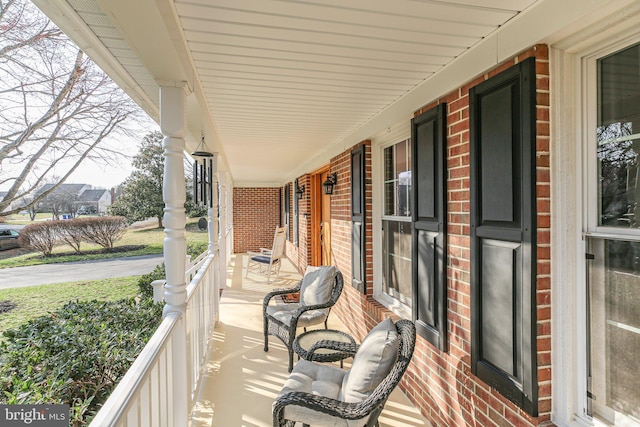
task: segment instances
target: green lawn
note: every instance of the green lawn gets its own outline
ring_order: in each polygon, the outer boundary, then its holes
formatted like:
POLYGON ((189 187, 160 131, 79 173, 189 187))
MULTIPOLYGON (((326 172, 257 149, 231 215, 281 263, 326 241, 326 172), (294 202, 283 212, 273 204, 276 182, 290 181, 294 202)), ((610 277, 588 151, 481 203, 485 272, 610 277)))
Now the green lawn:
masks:
POLYGON ((7 300, 16 305, 14 309, 0 314, 0 334, 6 330, 14 328, 25 322, 53 311, 70 301, 76 300, 89 301, 93 300, 110 301, 132 297, 139 293, 137 283, 139 276, 128 276, 130 277, 105 279, 94 281, 79 281, 66 283, 45 285, 0 290, 0 308, 6 305, 7 300))
MULTIPOLYGON (((122 252, 87 254, 75 254, 69 246, 63 245, 56 247, 53 252, 54 256, 47 258, 43 257, 38 253, 20 251, 6 251, 0 252, 0 269, 5 268, 34 265, 101 259, 154 254, 159 254, 163 252, 164 229, 155 228, 155 223, 151 223, 147 228, 130 228, 125 234, 121 240, 116 243, 115 248, 121 248, 127 246, 135 246, 135 249, 122 252)), ((187 220, 186 236, 188 244, 201 243, 205 244, 208 240, 208 232, 198 230, 197 218, 191 219, 187 220)), ((89 251, 101 249, 98 245, 82 244, 81 251, 89 251)))
MULTIPOLYGON (((10 215, 7 219, 6 225, 10 225, 14 224, 19 225, 26 225, 32 223, 29 214, 16 214, 10 215)), ((37 213, 35 221, 41 221, 53 218, 51 213, 37 213)))

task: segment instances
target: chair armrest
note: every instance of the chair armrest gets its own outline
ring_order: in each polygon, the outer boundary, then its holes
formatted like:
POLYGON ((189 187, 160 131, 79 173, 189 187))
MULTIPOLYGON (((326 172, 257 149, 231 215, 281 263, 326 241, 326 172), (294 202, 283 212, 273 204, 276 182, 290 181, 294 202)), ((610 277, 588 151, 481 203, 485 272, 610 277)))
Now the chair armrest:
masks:
POLYGON ((278 295, 291 294, 298 292, 300 289, 301 282, 299 282, 294 288, 279 290, 270 292, 265 295, 263 302, 263 311, 265 311, 267 306, 269 305, 270 300, 274 297, 278 295))
POLYGON ((321 349, 328 349, 333 350, 339 352, 343 355, 343 358, 352 357, 355 355, 360 345, 338 341, 328 340, 319 340, 310 347, 308 351, 309 355, 312 357, 316 350, 321 349))
POLYGON ((260 254, 265 255, 271 255, 272 251, 271 249, 264 248, 260 248, 260 254))
POLYGON ((321 396, 303 392, 290 392, 277 397, 273 405, 273 425, 276 426, 284 425, 284 410, 287 405, 295 405, 311 409, 332 416, 343 419, 352 420, 360 419, 368 416, 373 408, 361 404, 364 402, 354 403, 348 403, 333 399, 321 396))

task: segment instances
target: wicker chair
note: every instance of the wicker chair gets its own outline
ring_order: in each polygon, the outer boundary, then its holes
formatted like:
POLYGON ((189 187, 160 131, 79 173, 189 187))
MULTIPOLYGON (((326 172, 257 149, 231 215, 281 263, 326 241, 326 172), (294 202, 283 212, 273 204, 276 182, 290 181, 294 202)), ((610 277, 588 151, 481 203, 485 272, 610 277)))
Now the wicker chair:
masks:
MULTIPOLYGON (((297 421, 308 427, 310 424, 322 426, 367 427, 379 426, 378 418, 390 394, 400 381, 411 360, 415 344, 415 326, 410 320, 400 320, 395 325, 397 332, 397 347, 391 347, 394 358, 385 366, 378 365, 377 376, 388 372, 379 383, 370 384, 373 390, 364 394, 360 398, 354 399, 352 393, 344 390, 347 372, 334 366, 322 365, 304 360, 298 362, 272 407, 274 427, 293 427, 297 421), (337 394, 336 398, 327 397, 327 394, 337 394)), ((324 341, 323 347, 349 352, 355 356, 351 370, 353 374, 359 355, 357 345, 324 341)), ((359 380, 371 377, 371 371, 358 370, 359 380)), ((367 336, 359 348, 364 349, 367 336)), ((374 342, 373 346, 380 347, 379 342, 374 342)), ((390 320, 384 321, 393 325, 390 320)))
POLYGON ((302 326, 306 332, 306 327, 324 323, 326 329, 331 308, 337 301, 342 291, 343 285, 343 275, 334 267, 308 267, 304 277, 295 288, 270 292, 265 297, 263 303, 264 339, 264 351, 268 352, 268 336, 273 335, 280 339, 287 347, 289 360, 288 371, 291 372, 293 365, 293 343, 296 336, 297 329, 302 326), (269 305, 275 296, 300 293, 299 303, 269 305))

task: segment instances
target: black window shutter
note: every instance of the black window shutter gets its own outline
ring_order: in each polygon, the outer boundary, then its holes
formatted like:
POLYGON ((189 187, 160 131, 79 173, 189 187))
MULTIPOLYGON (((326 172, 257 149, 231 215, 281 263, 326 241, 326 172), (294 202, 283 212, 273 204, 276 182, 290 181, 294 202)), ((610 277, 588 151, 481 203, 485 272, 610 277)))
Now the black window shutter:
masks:
POLYGON ((472 372, 532 416, 537 416, 536 315, 535 283, 536 275, 535 132, 536 82, 534 58, 530 58, 471 89, 469 96, 470 103, 471 241, 471 282, 472 372))
POLYGON ((445 351, 447 347, 447 305, 446 282, 446 155, 446 104, 442 104, 414 118, 411 124, 412 164, 413 173, 412 246, 413 255, 412 272, 412 296, 413 316, 418 333, 439 349, 445 351))
POLYGON ((284 186, 284 225, 286 232, 286 239, 289 240, 290 234, 290 212, 291 190, 291 184, 289 183, 284 186))
POLYGON ((360 146, 351 152, 351 209, 352 231, 352 285, 362 293, 366 293, 366 267, 365 232, 366 228, 365 215, 365 155, 364 146, 360 146))
POLYGON ((295 187, 294 196, 294 204, 293 221, 294 239, 294 243, 297 247, 299 244, 299 200, 297 191, 299 187, 299 183, 296 178, 294 189, 295 187))

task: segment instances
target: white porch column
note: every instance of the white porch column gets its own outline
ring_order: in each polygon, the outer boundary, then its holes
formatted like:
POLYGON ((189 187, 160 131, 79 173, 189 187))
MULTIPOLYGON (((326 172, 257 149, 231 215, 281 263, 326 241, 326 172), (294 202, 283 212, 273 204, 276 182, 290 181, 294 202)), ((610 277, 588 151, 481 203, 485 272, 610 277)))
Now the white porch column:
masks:
POLYGON ((219 206, 217 160, 218 156, 214 155, 212 162, 212 183, 211 181, 212 189, 212 206, 208 210, 208 225, 209 253, 212 254, 218 252, 218 245, 219 223, 218 219, 220 204, 219 206))
POLYGON ((189 401, 187 344, 186 333, 186 285, 185 280, 186 236, 185 232, 186 218, 184 205, 186 198, 186 187, 184 174, 183 153, 185 147, 186 97, 186 88, 184 85, 160 86, 160 126, 164 137, 163 142, 165 161, 163 183, 163 197, 165 204, 163 221, 165 229, 164 254, 166 273, 165 299, 166 303, 163 312, 163 317, 172 316, 180 316, 172 341, 172 368, 174 393, 172 425, 187 426, 189 401))
POLYGON ((208 250, 210 255, 217 254, 216 260, 213 267, 214 309, 215 323, 219 322, 219 307, 221 283, 220 270, 219 266, 221 262, 218 241, 219 225, 218 221, 219 207, 217 177, 217 163, 218 155, 215 154, 212 161, 211 182, 212 187, 211 202, 211 206, 208 210, 208 237, 209 243, 208 250))
POLYGON ((227 272, 228 259, 226 252, 226 229, 225 223, 226 201, 226 188, 224 178, 220 175, 218 176, 219 184, 219 189, 220 193, 218 197, 219 199, 219 214, 218 218, 219 224, 219 234, 218 232, 220 261, 219 269, 220 279, 220 285, 222 289, 226 288, 227 272))
POLYGON ((164 253, 167 283, 165 289, 165 295, 166 305, 163 313, 165 317, 169 312, 178 312, 184 314, 186 307, 186 286, 184 278, 185 271, 186 241, 185 233, 186 219, 184 204, 186 200, 186 188, 183 162, 185 143, 185 112, 186 96, 184 87, 160 87, 160 122, 161 130, 164 136, 163 143, 165 160, 164 171, 163 197, 165 204, 163 221, 165 228, 164 253))

